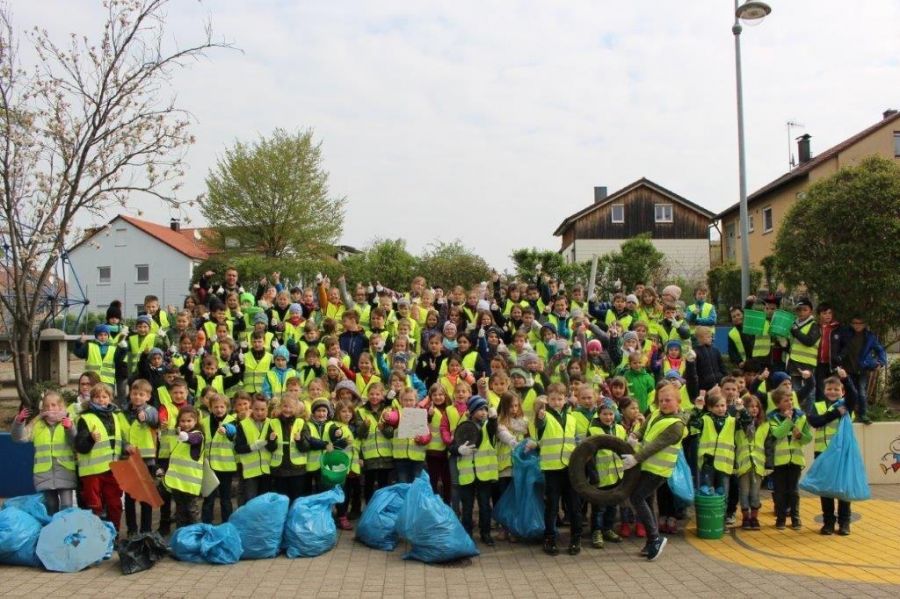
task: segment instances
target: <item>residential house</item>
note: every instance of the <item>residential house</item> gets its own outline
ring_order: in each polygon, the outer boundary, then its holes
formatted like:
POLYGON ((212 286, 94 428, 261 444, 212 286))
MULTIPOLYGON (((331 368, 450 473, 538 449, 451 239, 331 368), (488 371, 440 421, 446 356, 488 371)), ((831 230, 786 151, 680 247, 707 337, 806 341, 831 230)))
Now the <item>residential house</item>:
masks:
POLYGON ((714 214, 683 197, 645 178, 642 178, 609 195, 606 187, 594 187, 594 203, 564 219, 554 232, 554 236, 562 236, 561 252, 567 263, 588 261, 595 255, 601 255, 618 250, 623 242, 641 234, 649 234, 654 246, 665 255, 670 277, 682 277, 689 281, 703 281, 710 266, 709 247, 709 228, 714 214))
MULTIPOLYGON (((811 155, 810 135, 804 135, 798 138, 798 149, 799 163, 795 168, 760 188, 748 196, 749 234, 749 256, 751 265, 759 266, 762 259, 771 254, 778 231, 788 211, 798 199, 802 197, 811 183, 834 174, 841 168, 855 163, 868 156, 878 155, 900 161, 900 113, 895 110, 884 111, 880 121, 816 156, 811 155)), ((716 216, 720 223, 722 260, 740 263, 741 255, 739 204, 735 204, 716 216)))
POLYGON ((88 310, 95 312, 105 312, 111 301, 117 299, 122 302, 124 316, 133 319, 141 309, 145 295, 157 295, 162 306, 173 305, 180 308, 190 289, 190 283, 194 268, 215 251, 204 242, 208 229, 182 228, 176 218, 167 226, 120 214, 104 226, 91 231, 76 245, 68 251, 71 270, 70 276, 77 277, 89 303, 88 310))

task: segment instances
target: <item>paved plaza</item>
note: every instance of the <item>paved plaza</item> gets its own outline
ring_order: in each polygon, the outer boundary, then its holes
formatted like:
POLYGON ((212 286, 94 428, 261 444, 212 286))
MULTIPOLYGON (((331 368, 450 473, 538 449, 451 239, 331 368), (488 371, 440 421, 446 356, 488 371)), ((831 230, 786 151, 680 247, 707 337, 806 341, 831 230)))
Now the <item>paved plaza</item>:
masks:
POLYGON ((57 574, 31 569, 0 566, 1 596, 67 596, 75 594, 91 597, 311 597, 341 599, 388 597, 442 598, 585 597, 621 596, 664 597, 759 597, 777 595, 784 597, 900 597, 900 486, 873 486, 873 501, 856 504, 851 537, 823 537, 818 534, 818 498, 803 498, 804 530, 775 531, 768 505, 763 508, 764 531, 753 532, 732 531, 721 541, 702 541, 695 537, 690 523, 686 533, 672 536, 661 560, 652 564, 636 555, 642 543, 635 539, 597 551, 586 542, 581 556, 544 556, 539 545, 499 543, 494 549, 480 547, 484 553, 467 564, 434 567, 402 559, 404 544, 392 553, 377 552, 353 541, 353 533, 343 533, 337 548, 315 559, 245 561, 228 567, 188 564, 166 559, 148 571, 128 576, 121 575, 116 558, 78 574, 57 574))

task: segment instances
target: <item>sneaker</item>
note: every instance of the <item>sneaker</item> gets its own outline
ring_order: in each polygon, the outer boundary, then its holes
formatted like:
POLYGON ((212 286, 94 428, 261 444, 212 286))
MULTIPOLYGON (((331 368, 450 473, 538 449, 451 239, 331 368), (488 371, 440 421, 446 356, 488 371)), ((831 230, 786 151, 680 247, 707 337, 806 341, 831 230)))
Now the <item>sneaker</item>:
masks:
POLYGON ((761 530, 761 526, 759 521, 758 518, 752 517, 751 520, 751 530, 757 531, 761 530))
POLYGON ((620 526, 619 535, 623 538, 630 538, 632 533, 632 528, 630 523, 622 523, 620 526))
POLYGON ((342 530, 352 530, 353 526, 346 515, 338 519, 338 527, 342 530))
POLYGON ((555 537, 545 537, 543 547, 543 551, 547 554, 553 556, 558 556, 559 552, 558 546, 555 537))
POLYGON ((481 542, 485 545, 489 547, 494 547, 496 544, 493 538, 490 533, 481 535, 481 542))
POLYGON ((748 516, 742 519, 741 528, 743 530, 752 530, 752 522, 751 518, 748 516))
POLYGON ((777 519, 776 518, 775 528, 778 530, 784 530, 786 527, 785 519, 781 518, 777 519))
POLYGON ((799 517, 792 517, 791 520, 791 528, 794 530, 798 530, 802 529, 802 523, 799 517))
POLYGON ((573 538, 569 546, 568 551, 568 555, 574 556, 580 554, 581 550, 581 543, 580 538, 573 538))
POLYGON ((646 530, 643 524, 641 523, 637 523, 635 529, 637 538, 646 538, 646 530))
POLYGON ((819 532, 822 535, 828 536, 833 535, 835 531, 834 524, 829 524, 825 523, 821 528, 819 532))
POLYGON ((850 529, 850 525, 848 524, 844 524, 839 526, 837 533, 840 536, 848 536, 851 534, 850 529))
POLYGON ((602 537, 604 541, 615 543, 622 543, 622 538, 613 531, 612 529, 602 531, 602 537))
POLYGON ((592 532, 591 537, 591 543, 593 548, 600 549, 604 548, 604 542, 603 533, 598 530, 592 532))
POLYGON ((735 514, 731 514, 726 516, 725 523, 726 527, 734 527, 736 523, 736 518, 735 514))
POLYGON ((667 537, 660 537, 648 545, 648 550, 647 555, 648 561, 656 561, 662 554, 663 550, 667 543, 667 537))
POLYGON ((648 555, 649 551, 650 544, 648 541, 642 548, 639 553, 640 556, 645 557, 648 555))

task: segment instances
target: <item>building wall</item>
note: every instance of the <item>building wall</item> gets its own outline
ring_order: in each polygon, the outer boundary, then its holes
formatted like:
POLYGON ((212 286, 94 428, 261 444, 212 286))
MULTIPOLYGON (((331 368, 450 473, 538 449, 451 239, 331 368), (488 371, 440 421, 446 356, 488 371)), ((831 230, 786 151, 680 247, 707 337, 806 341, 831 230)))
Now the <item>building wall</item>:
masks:
MULTIPOLYGON (((761 260, 772 253, 775 239, 786 214, 799 197, 813 182, 830 176, 843 167, 855 164, 867 156, 876 155, 892 158, 900 164, 900 157, 894 156, 894 130, 900 131, 900 121, 894 121, 813 168, 806 177, 802 177, 760 199, 754 199, 748 207, 753 230, 749 233, 751 266, 759 267, 761 260), (767 207, 771 207, 773 212, 773 230, 767 233, 762 230, 763 210, 767 207)), ((722 219, 721 228, 723 261, 741 262, 741 248, 739 235, 739 210, 735 210, 722 219), (732 237, 729 233, 732 226, 735 233, 732 237)))
MULTIPOLYGON (((144 297, 151 294, 158 296, 163 306, 170 304, 181 307, 189 289, 193 266, 192 259, 120 219, 105 230, 98 233, 89 241, 79 246, 69 254, 73 271, 80 281, 86 297, 90 301, 88 312, 105 312, 111 301, 117 299, 122 302, 124 316, 131 319, 137 315, 137 305, 142 305, 144 297), (137 283, 137 265, 147 265, 149 269, 149 282, 137 283), (109 283, 100 283, 99 268, 103 266, 111 267, 111 278, 109 283)), ((77 293, 73 284, 70 294, 77 293)))
MULTIPOLYGON (((709 239, 652 239, 653 245, 666 256, 666 263, 669 269, 668 279, 682 277, 689 281, 705 281, 707 272, 710 268, 709 249, 709 239)), ((600 255, 619 250, 625 239, 578 239, 561 251, 566 262, 573 262, 573 254, 578 262, 591 260, 594 255, 600 255)))

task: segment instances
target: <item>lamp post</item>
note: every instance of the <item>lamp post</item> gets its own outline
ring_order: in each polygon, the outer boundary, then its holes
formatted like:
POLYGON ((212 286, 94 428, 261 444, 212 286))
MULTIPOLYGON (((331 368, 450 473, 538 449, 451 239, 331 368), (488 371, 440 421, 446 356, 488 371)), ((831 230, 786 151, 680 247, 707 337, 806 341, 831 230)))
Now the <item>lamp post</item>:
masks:
POLYGON ((740 37, 743 28, 741 22, 751 22, 761 20, 771 12, 771 8, 764 2, 749 0, 739 5, 739 0, 735 0, 735 20, 732 29, 735 42, 735 58, 738 134, 740 209, 739 213, 741 238, 741 285, 742 303, 750 294, 749 230, 749 219, 747 201, 745 147, 744 134, 740 37))

